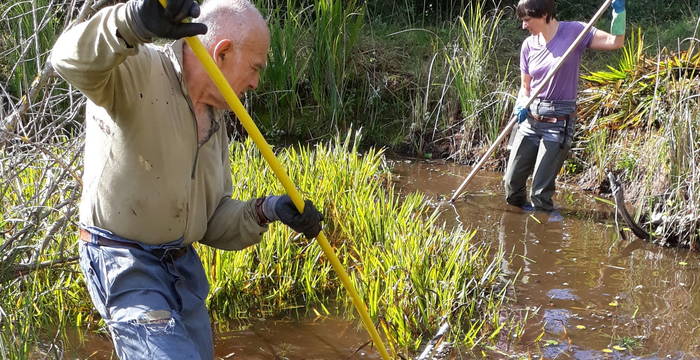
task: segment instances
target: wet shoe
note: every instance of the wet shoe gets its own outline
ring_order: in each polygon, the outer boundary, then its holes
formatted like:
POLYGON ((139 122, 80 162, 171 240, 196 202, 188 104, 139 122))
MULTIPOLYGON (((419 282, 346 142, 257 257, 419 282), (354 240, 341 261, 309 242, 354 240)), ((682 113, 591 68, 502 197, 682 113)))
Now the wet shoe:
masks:
POLYGON ((563 221, 564 218, 558 210, 554 210, 549 213, 549 215, 548 222, 552 223, 553 222, 559 222, 563 221))
POLYGON ((524 211, 528 212, 532 212, 536 210, 535 209, 533 205, 529 204, 525 204, 520 206, 520 208, 524 211))

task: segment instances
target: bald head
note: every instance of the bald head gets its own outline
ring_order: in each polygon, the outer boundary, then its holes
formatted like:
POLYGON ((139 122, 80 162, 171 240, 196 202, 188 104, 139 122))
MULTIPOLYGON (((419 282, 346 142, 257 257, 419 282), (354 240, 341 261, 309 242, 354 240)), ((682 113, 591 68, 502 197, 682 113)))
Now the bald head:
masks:
MULTIPOLYGON (((266 23, 259 11, 247 0, 206 0, 201 7, 201 15, 194 21, 204 23, 208 28, 207 33, 199 37, 205 47, 233 90, 239 97, 249 90, 257 88, 259 82, 261 70, 267 65, 267 54, 270 44, 270 34, 266 23)), ((190 94, 196 107, 200 105, 206 105, 219 109, 228 109, 229 106, 189 47, 183 47, 183 69, 190 94)))
POLYGON ((250 1, 246 0, 206 0, 201 7, 201 14, 195 21, 207 24, 208 32, 200 37, 205 47, 210 48, 222 39, 229 39, 239 45, 245 42, 253 32, 257 36, 269 37, 269 31, 266 22, 260 13, 250 1))

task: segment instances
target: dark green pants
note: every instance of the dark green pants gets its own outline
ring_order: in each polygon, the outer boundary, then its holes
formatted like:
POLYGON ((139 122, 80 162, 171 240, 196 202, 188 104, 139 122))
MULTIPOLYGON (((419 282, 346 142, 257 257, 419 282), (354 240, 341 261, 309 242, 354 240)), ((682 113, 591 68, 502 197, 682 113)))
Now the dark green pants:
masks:
POLYGON ((552 198, 555 192, 556 178, 570 150, 575 120, 575 101, 543 101, 536 100, 530 107, 531 113, 543 116, 554 117, 568 115, 568 120, 563 120, 552 123, 539 122, 532 118, 528 119, 519 126, 511 146, 511 151, 504 179, 507 203, 516 206, 522 206, 529 203, 526 191, 526 181, 532 174, 532 188, 530 194, 530 200, 535 209, 546 211, 555 210, 552 198))
POLYGON ((513 143, 505 176, 506 201, 511 205, 520 206, 527 204, 526 183, 528 178, 532 173, 532 187, 530 197, 533 206, 538 210, 550 211, 554 209, 552 198, 555 192, 556 178, 568 154, 570 147, 568 143, 545 141, 536 136, 525 136, 518 133, 513 143))

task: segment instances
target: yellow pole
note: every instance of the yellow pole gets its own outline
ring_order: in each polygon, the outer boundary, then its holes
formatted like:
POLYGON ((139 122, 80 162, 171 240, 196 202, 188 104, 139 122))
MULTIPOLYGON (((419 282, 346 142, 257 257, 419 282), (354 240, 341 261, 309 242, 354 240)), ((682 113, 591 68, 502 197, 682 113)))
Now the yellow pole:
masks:
MULTIPOLYGON (((188 45, 202 64, 206 71, 244 127, 283 186, 299 211, 303 213, 304 207, 304 200, 294 184, 288 176, 284 168, 274 154, 270 147, 235 93, 199 39, 194 36, 185 38, 188 45)), ((390 357, 368 313, 367 308, 354 287, 349 277, 322 230, 316 238, 350 296, 354 306, 358 312, 365 327, 369 333, 380 354, 384 360, 389 360, 390 357)), ((166 7, 166 0, 159 0, 162 5, 166 7)))

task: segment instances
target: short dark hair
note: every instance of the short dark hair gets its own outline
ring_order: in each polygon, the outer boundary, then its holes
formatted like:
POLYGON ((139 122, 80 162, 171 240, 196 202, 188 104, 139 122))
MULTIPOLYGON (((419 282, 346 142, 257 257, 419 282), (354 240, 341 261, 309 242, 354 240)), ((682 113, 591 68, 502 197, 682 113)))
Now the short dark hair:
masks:
POLYGON ((548 24, 551 19, 556 17, 556 11, 555 0, 519 0, 516 11, 518 17, 521 19, 525 17, 542 18, 540 17, 546 16, 546 21, 548 24))

